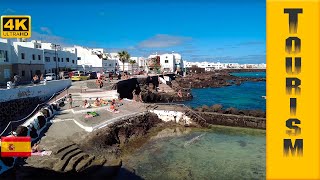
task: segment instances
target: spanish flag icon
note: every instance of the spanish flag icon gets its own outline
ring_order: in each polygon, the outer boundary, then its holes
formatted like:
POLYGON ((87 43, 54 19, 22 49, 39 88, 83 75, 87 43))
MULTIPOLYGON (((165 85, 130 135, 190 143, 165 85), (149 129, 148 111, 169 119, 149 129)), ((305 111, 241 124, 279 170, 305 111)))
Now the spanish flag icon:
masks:
POLYGON ((1 137, 1 156, 4 157, 27 157, 31 156, 31 138, 29 137, 1 137))

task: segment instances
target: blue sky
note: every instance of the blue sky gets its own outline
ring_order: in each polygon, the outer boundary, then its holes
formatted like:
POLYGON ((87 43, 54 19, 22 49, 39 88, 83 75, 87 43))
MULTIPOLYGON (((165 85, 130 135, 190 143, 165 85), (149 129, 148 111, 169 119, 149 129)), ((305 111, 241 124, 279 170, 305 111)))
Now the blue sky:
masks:
POLYGON ((151 2, 140 0, 111 0, 107 1, 99 0, 44 1, 36 0, 29 2, 17 0, 1 2, 0 11, 1 15, 7 14, 32 15, 32 39, 38 39, 58 43, 67 46, 76 44, 84 46, 105 48, 109 51, 127 50, 133 56, 145 56, 156 52, 161 53, 174 51, 182 54, 184 59, 192 61, 211 61, 249 63, 265 63, 265 1, 259 0, 244 0, 240 1, 234 0, 187 0, 183 1, 175 0, 159 0, 151 2))

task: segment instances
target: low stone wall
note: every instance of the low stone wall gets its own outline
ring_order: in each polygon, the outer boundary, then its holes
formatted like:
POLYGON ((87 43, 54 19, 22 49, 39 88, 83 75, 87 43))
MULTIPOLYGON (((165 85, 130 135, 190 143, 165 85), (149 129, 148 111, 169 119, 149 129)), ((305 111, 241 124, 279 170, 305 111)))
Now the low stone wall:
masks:
MULTIPOLYGON (((37 106, 37 105, 42 103, 48 100, 51 96, 60 91, 70 86, 72 81, 68 80, 59 80, 57 81, 50 81, 45 85, 39 85, 22 87, 11 89, 0 90, 0 132, 2 132, 9 122, 19 120, 29 115, 37 106)), ((15 126, 12 127, 15 128, 15 126)))
POLYGON ((242 127, 260 129, 266 129, 266 119, 264 118, 260 118, 248 116, 235 115, 227 114, 214 113, 202 112, 198 112, 199 117, 191 113, 187 113, 190 117, 190 118, 196 122, 205 126, 210 125, 208 124, 219 125, 229 126, 242 127))
POLYGON ((9 122, 12 121, 18 120, 23 118, 30 114, 37 106, 37 105, 42 103, 43 101, 41 98, 37 97, 33 97, 31 98, 26 98, 13 100, 6 102, 1 102, 0 105, 0 132, 2 132, 9 122))

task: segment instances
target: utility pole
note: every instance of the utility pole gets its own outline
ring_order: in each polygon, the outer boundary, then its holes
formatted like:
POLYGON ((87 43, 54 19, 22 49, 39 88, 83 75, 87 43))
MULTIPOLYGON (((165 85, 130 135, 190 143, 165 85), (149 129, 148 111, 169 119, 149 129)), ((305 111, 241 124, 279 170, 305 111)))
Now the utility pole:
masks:
POLYGON ((57 53, 56 44, 54 44, 55 48, 55 53, 56 67, 56 81, 58 78, 58 70, 57 57, 57 53))
POLYGON ((57 46, 59 46, 61 45, 53 44, 55 48, 55 53, 56 67, 56 79, 58 79, 58 75, 59 71, 58 69, 59 63, 58 65, 57 51, 57 46))

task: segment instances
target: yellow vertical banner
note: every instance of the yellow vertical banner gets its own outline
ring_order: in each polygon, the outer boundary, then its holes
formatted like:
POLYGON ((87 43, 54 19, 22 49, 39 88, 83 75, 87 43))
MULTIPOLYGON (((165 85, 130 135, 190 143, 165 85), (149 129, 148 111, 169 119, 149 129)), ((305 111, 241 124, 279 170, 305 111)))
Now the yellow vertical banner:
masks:
POLYGON ((267 167, 266 171, 268 179, 320 179, 320 105, 320 32, 320 0, 267 0, 267 167))

